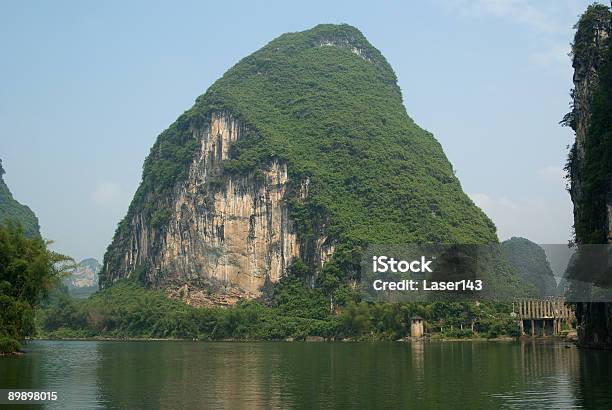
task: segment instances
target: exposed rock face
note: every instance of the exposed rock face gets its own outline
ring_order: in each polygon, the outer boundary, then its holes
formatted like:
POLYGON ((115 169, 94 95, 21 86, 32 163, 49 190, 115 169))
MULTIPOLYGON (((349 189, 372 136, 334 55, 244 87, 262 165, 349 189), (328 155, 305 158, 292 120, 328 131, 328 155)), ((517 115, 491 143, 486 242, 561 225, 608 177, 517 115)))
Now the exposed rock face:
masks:
POLYGON ((64 282, 69 286, 77 288, 88 287, 97 287, 98 283, 98 273, 102 267, 97 260, 93 258, 89 258, 80 262, 71 274, 64 282))
MULTIPOLYGON (((289 188, 287 165, 274 160, 263 174, 238 177, 220 175, 220 163, 227 159, 231 145, 241 137, 244 127, 227 112, 212 113, 209 125, 200 130, 193 130, 193 137, 199 141, 200 150, 190 167, 186 181, 175 188, 171 203, 171 216, 162 229, 152 230, 141 212, 132 219, 132 232, 123 257, 122 271, 114 272, 115 278, 128 277, 141 266, 156 266, 156 274, 149 274, 148 281, 166 289, 170 294, 179 296, 193 303, 202 305, 210 302, 222 304, 233 303, 242 297, 257 297, 267 282, 276 282, 286 273, 293 259, 300 254, 300 246, 292 222, 289 218, 286 195, 289 188), (205 293, 202 289, 214 290, 205 293)), ((334 249, 324 246, 325 237, 317 241, 320 264, 334 249)), ((301 195, 307 196, 307 189, 301 195)))
POLYGON ((67 278, 65 278, 63 282, 72 296, 79 298, 83 298, 95 293, 98 289, 98 285, 99 279, 98 274, 102 266, 100 264, 95 258, 88 258, 80 262, 67 278))

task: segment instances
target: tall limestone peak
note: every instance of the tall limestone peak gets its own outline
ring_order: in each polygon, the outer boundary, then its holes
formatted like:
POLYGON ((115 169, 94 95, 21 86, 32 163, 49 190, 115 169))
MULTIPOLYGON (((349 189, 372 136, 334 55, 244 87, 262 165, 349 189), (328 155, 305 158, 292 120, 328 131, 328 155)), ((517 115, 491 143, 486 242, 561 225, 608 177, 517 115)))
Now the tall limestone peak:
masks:
POLYGON ((606 132, 610 125, 611 105, 609 101, 612 53, 610 49, 610 37, 612 29, 612 13, 608 7, 600 4, 593 4, 583 13, 575 27, 576 31, 572 48, 574 74, 573 79, 574 87, 571 92, 572 100, 572 109, 564 118, 562 123, 571 127, 575 132, 575 141, 570 152, 567 167, 571 183, 570 192, 574 208, 575 239, 577 243, 599 243, 612 242, 612 186, 608 180, 610 161, 606 132))
MULTIPOLYGON (((570 152, 566 168, 570 181, 570 193, 574 208, 574 221, 575 241, 578 245, 601 244, 612 244, 612 37, 612 12, 608 6, 595 3, 587 8, 575 26, 576 31, 572 48, 574 74, 573 79, 574 87, 571 92, 572 100, 572 111, 565 116, 563 123, 572 127, 575 132, 575 141, 570 152)), ((612 303, 576 303, 579 344, 583 346, 612 349, 612 303)), ((593 279, 592 295, 606 295, 602 300, 610 300, 612 277, 609 271, 604 271, 593 279)))
POLYGON ((14 199, 10 191, 3 178, 5 172, 0 159, 0 223, 7 221, 21 224, 26 235, 31 236, 39 236, 40 232, 38 220, 33 211, 27 206, 20 203, 14 199))
POLYGON ((331 286, 337 282, 351 283, 358 279, 359 251, 368 244, 394 244, 414 242, 463 243, 498 243, 494 225, 478 207, 465 195, 441 147, 432 134, 418 127, 406 112, 394 72, 382 54, 353 26, 324 24, 302 32, 284 34, 233 66, 157 139, 144 163, 142 182, 105 255, 100 281, 103 288, 124 277, 137 277, 149 286, 169 289, 215 303, 232 303, 241 297, 255 297, 294 268, 307 275, 312 285, 331 286))

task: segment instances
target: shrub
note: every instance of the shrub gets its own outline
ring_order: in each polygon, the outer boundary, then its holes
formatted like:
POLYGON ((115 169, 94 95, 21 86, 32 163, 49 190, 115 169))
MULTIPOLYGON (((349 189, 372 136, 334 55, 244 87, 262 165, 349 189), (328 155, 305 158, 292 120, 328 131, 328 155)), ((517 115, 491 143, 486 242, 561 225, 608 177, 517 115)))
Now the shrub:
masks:
POLYGON ((0 337, 0 354, 8 354, 19 351, 21 347, 18 341, 12 338, 6 337, 0 337))

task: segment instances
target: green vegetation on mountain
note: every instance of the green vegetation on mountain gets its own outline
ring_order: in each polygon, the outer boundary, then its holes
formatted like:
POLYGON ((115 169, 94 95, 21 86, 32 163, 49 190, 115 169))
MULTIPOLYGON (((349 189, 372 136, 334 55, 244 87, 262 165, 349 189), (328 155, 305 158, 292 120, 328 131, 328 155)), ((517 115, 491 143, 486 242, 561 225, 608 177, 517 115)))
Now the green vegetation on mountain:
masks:
POLYGON ((31 236, 39 236, 39 226, 37 218, 30 208, 16 201, 13 197, 3 178, 5 172, 0 159, 0 225, 6 221, 10 221, 21 224, 26 235, 31 236))
POLYGON ((523 281, 532 285, 536 288, 538 297, 553 296, 557 295, 557 284, 545 252, 543 248, 528 239, 517 237, 513 237, 510 239, 502 242, 502 250, 510 265, 514 267, 520 275, 523 281))
POLYGON ((305 205, 294 204, 294 213, 302 235, 312 234, 309 229, 322 211, 331 221, 330 233, 341 241, 352 243, 395 243, 421 241, 475 242, 496 240, 493 225, 463 192, 441 147, 431 134, 418 127, 406 114, 394 72, 382 55, 372 47, 357 29, 349 26, 322 25, 308 31, 283 35, 232 68, 197 101, 193 111, 202 112, 213 109, 225 109, 242 117, 245 123, 255 125, 257 137, 240 140, 234 148, 234 159, 227 162, 225 169, 231 172, 250 172, 277 158, 288 163, 292 182, 310 178, 309 197, 305 205), (325 41, 347 46, 321 46, 325 41), (351 46, 360 51, 361 57, 352 51, 351 46))
POLYGON ((6 222, 0 225, 0 353, 9 353, 19 349, 19 341, 32 334, 34 330, 34 310, 41 302, 52 287, 56 285, 64 271, 65 263, 69 259, 47 249, 46 243, 38 236, 29 237, 25 235, 22 228, 10 222, 6 222))
MULTIPOLYGON (((317 286, 333 293, 337 301, 347 300, 348 289, 343 285, 358 278, 360 253, 367 244, 436 243, 498 243, 494 225, 463 191, 443 150, 432 134, 418 127, 406 112, 394 72, 382 54, 367 41, 360 31, 351 26, 326 24, 301 32, 284 34, 233 66, 201 96, 197 99, 195 105, 159 136, 144 164, 141 184, 106 254, 100 280, 103 287, 113 284, 107 274, 123 263, 121 250, 128 248, 132 217, 139 212, 152 230, 162 230, 170 215, 172 190, 186 178, 189 165, 198 151, 198 141, 193 135, 193 129, 202 129, 209 121, 213 112, 228 112, 247 126, 247 133, 231 147, 230 159, 224 162, 220 179, 233 175, 258 174, 274 160, 286 163, 292 188, 289 192, 290 216, 295 222, 300 243, 324 236, 335 245, 334 255, 316 275, 317 286), (300 184, 307 179, 310 183, 306 200, 297 200, 300 184)), ((507 266, 499 266, 499 282, 511 282, 511 273, 507 266)))

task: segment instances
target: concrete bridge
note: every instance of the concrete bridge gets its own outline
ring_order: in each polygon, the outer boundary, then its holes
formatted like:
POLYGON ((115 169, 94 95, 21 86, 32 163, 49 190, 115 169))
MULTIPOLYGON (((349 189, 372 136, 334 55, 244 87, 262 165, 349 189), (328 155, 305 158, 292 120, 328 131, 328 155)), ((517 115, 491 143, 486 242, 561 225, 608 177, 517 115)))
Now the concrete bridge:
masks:
POLYGON ((566 305, 563 297, 550 297, 543 299, 536 299, 524 298, 516 299, 513 303, 513 312, 517 319, 520 327, 521 335, 528 334, 532 336, 538 336, 557 335, 561 333, 561 326, 564 321, 570 328, 575 316, 573 310, 566 305))

